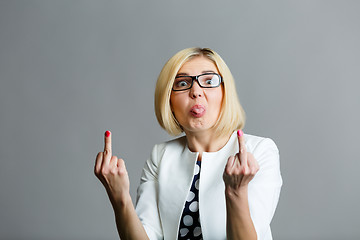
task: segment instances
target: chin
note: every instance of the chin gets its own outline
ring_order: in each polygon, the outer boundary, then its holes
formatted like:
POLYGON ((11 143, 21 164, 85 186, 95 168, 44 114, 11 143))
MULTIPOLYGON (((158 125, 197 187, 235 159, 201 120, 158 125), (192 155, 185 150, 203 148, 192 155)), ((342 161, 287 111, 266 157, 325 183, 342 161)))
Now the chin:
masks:
POLYGON ((186 130, 190 132, 199 132, 206 131, 212 128, 213 125, 202 123, 204 122, 196 122, 198 123, 193 123, 188 126, 187 126, 186 130))

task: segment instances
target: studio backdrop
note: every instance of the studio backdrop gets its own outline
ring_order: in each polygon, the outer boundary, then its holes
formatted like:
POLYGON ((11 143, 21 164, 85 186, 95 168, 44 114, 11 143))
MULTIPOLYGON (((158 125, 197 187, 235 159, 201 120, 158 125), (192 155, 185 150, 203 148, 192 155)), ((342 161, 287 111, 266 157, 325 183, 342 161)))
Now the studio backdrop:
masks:
POLYGON ((159 72, 167 60, 179 50, 189 47, 210 47, 220 54, 228 65, 235 79, 238 95, 247 115, 244 133, 273 138, 280 151, 281 172, 284 181, 278 207, 271 225, 275 240, 315 240, 360 239, 359 217, 360 196, 358 184, 360 103, 359 95, 360 63, 360 2, 347 0, 337 1, 306 0, 302 1, 172 1, 98 1, 0 0, 0 239, 117 239, 117 235, 113 212, 104 188, 93 173, 96 154, 103 149, 103 135, 106 130, 112 131, 113 153, 125 160, 130 177, 132 198, 134 202, 142 168, 154 145, 172 139, 157 123, 154 112, 154 89, 159 72))

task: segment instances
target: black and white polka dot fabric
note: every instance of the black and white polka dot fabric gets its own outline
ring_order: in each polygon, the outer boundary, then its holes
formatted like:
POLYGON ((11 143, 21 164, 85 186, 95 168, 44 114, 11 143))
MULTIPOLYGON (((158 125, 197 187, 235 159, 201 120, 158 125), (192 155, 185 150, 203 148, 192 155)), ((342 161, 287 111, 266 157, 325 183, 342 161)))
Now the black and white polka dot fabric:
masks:
POLYGON ((193 182, 184 207, 180 223, 178 238, 180 240, 187 240, 189 239, 194 240, 198 240, 202 239, 202 234, 199 215, 199 199, 198 195, 199 187, 199 181, 200 175, 201 161, 197 161, 195 166, 193 182))

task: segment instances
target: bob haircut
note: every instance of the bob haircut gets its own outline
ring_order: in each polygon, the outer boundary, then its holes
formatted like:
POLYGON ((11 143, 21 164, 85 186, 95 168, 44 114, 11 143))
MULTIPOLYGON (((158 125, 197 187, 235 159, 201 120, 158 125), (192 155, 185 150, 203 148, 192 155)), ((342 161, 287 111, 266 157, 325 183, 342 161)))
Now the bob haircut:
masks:
POLYGON ((220 56, 214 51, 208 48, 188 48, 178 52, 174 56, 169 59, 162 69, 157 80, 155 91, 155 113, 160 126, 166 130, 171 135, 175 136, 180 134, 184 131, 176 119, 171 109, 170 97, 172 90, 173 83, 178 72, 184 63, 195 57, 205 57, 213 62, 216 66, 223 80, 223 88, 224 94, 221 109, 218 120, 213 127, 218 136, 223 136, 230 135, 237 129, 242 129, 245 124, 245 112, 239 101, 237 94, 234 80, 229 68, 220 56))

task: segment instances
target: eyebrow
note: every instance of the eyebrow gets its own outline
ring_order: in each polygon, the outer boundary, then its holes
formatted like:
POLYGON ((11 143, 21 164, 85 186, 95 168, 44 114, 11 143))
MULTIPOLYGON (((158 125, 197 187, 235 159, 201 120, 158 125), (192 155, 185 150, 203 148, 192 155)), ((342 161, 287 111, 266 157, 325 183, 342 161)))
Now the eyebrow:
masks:
MULTIPOLYGON (((181 76, 189 76, 189 74, 185 73, 178 73, 176 76, 176 77, 181 76)), ((201 74, 208 73, 216 73, 212 70, 206 70, 201 72, 203 73, 201 74)))

